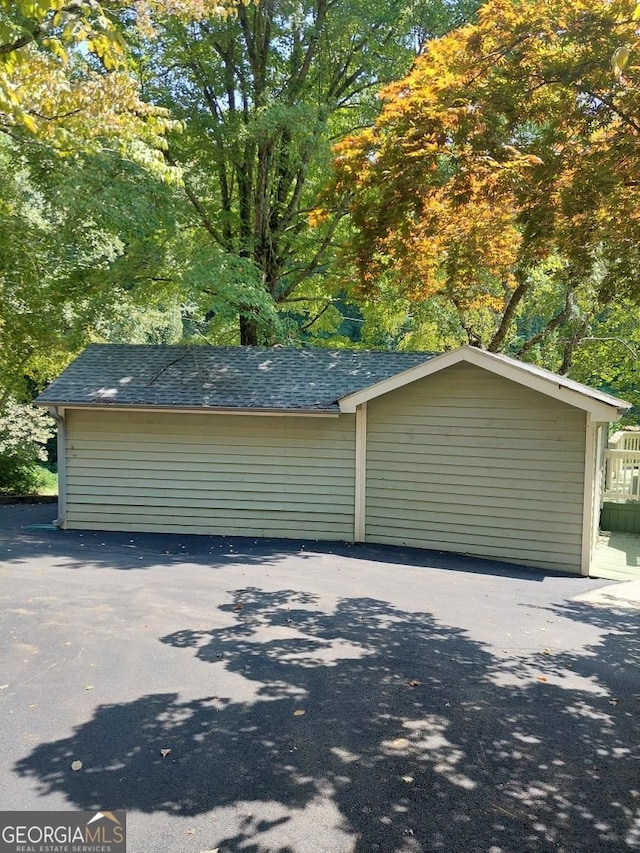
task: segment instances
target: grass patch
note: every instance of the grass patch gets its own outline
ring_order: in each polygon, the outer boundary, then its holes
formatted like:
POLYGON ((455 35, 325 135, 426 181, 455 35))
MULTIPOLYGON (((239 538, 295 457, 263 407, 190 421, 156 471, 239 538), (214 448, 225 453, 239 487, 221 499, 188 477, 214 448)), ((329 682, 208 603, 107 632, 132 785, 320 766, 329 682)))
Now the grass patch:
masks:
POLYGON ((57 473, 42 465, 38 465, 35 485, 37 489, 36 494, 45 495, 58 495, 58 478, 57 473))

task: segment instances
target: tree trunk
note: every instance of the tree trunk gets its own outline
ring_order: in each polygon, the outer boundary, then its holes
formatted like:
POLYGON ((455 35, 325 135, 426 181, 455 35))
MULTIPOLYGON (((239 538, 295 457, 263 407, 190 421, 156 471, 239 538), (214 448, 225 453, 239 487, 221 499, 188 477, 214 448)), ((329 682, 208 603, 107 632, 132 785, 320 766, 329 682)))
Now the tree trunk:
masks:
POLYGON ((258 335, 258 325, 256 320, 253 316, 240 315, 239 321, 240 331, 240 345, 256 346, 259 344, 258 335))
POLYGON ((581 342, 587 331, 589 326, 589 318, 584 318, 565 345, 562 363, 558 371, 560 375, 567 375, 571 368, 575 351, 581 342))

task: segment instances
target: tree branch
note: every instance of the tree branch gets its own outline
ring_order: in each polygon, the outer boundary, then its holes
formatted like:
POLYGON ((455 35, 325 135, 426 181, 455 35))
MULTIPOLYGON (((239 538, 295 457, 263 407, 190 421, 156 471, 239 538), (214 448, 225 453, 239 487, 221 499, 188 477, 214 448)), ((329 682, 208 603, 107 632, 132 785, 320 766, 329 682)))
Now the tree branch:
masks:
POLYGON ((526 294, 529 287, 528 283, 522 274, 519 274, 520 281, 512 294, 505 310, 498 328, 489 344, 488 349, 489 352, 498 352, 504 342, 517 308, 519 304, 526 294))
POLYGON ((564 309, 551 319, 547 325, 518 349, 515 355, 520 356, 526 353, 539 343, 571 316, 575 306, 575 295, 573 291, 569 289, 567 295, 564 309))
POLYGON ((607 95, 598 94, 588 89, 578 86, 577 89, 580 93, 588 95, 606 106, 621 119, 638 133, 640 133, 640 125, 630 116, 617 107, 612 99, 606 96, 607 95))
POLYGON ((303 332, 310 328, 332 305, 332 299, 308 322, 300 327, 300 332, 303 332))
MULTIPOLYGON (((186 196, 198 214, 205 229, 213 239, 217 243, 223 248, 227 248, 226 247, 221 235, 211 221, 208 216, 201 202, 191 189, 186 181, 183 181, 183 188, 186 196)), ((163 151, 163 155, 168 164, 173 167, 177 166, 176 162, 167 151, 163 151)))
MULTIPOLYGON (((22 48, 36 41, 50 32, 53 28, 53 19, 39 25, 35 25, 31 30, 27 30, 24 34, 16 39, 12 42, 0 44, 0 55, 6 55, 22 48)), ((65 13, 73 16, 80 17, 83 12, 82 6, 78 2, 73 2, 55 11, 55 15, 65 13)))
POLYGON ((614 342, 619 344, 626 348, 635 360, 640 360, 640 353, 629 344, 628 342, 621 338, 615 337, 608 337, 586 336, 580 339, 576 344, 579 345, 590 342, 614 342))
MULTIPOLYGON (((311 296, 291 297, 281 300, 281 304, 289 304, 299 302, 322 301, 326 301, 326 296, 322 295, 323 296, 311 296)), ((332 304, 335 300, 331 300, 332 304)))
POLYGON ((11 53, 24 47, 36 40, 44 32, 39 28, 37 28, 10 43, 0 44, 0 55, 3 55, 11 53))
MULTIPOLYGON (((309 41, 303 60, 300 65, 299 70, 290 78, 289 85, 289 102, 293 105, 300 93, 309 73, 312 61, 316 54, 319 42, 318 37, 315 33, 309 41)), ((314 28, 316 32, 320 30, 325 20, 327 9, 327 4, 326 0, 318 0, 314 28)))
POLYGON ((274 294, 274 299, 279 302, 286 298, 295 290, 298 285, 313 273, 318 266, 331 245, 336 230, 339 223, 347 211, 337 211, 332 222, 324 236, 322 242, 309 263, 302 268, 300 274, 292 280, 282 292, 278 294, 274 294))

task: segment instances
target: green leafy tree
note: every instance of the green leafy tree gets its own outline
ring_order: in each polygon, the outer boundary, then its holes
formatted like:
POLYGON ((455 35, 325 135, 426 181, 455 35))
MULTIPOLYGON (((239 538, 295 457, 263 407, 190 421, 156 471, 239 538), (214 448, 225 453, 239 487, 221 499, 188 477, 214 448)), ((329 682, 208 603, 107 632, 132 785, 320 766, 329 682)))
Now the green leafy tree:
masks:
POLYGON ((167 160, 183 169, 185 197, 191 207, 197 253, 210 270, 210 280, 194 293, 203 316, 213 318, 214 334, 218 315, 231 309, 240 319, 239 338, 243 344, 287 338, 292 307, 298 312, 306 299, 310 305, 303 326, 321 311, 315 279, 329 277, 343 207, 341 203, 313 230, 315 194, 328 175, 331 142, 336 136, 373 119, 378 107, 376 93, 381 85, 406 71, 416 54, 418 42, 460 20, 475 4, 461 0, 456 5, 434 0, 392 3, 387 0, 262 0, 254 5, 234 4, 235 13, 222 20, 206 18, 193 22, 165 15, 153 18, 157 38, 139 43, 139 74, 146 90, 184 123, 184 133, 171 138, 167 160), (278 325, 275 308, 289 312, 278 325))
POLYGON ((143 306, 175 312, 181 273, 184 263, 179 219, 166 185, 137 166, 114 156, 88 154, 62 160, 42 146, 21 146, 0 137, 0 388, 0 402, 9 392, 26 401, 35 389, 56 374, 89 339, 110 338, 124 312, 143 306))
POLYGON ((19 403, 14 397, 8 397, 4 402, 0 416, 0 493, 19 494, 29 494, 37 490, 40 483, 40 471, 39 464, 47 460, 46 442, 53 436, 53 420, 43 411, 32 406, 19 403))
MULTIPOLYGON (((172 188, 159 182, 176 182, 180 172, 168 165, 162 151, 167 130, 178 126, 167 110, 142 98, 138 79, 131 73, 129 48, 121 33, 120 17, 132 4, 91 0, 0 0, 0 311, 0 406, 10 392, 26 399, 35 386, 51 376, 95 333, 98 323, 107 334, 110 312, 146 299, 156 303, 179 276, 181 256, 170 265, 178 217, 170 212, 172 188)), ((136 4, 138 29, 145 29, 150 6, 168 14, 199 15, 209 4, 186 0, 152 0, 136 4)))

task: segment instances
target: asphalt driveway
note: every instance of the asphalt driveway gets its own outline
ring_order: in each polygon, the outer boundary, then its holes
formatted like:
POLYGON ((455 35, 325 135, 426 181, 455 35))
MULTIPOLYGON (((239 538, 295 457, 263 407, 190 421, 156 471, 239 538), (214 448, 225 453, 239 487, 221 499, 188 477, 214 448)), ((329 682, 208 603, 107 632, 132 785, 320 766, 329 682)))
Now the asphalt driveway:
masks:
POLYGON ((55 506, 0 506, 0 712, 0 801, 2 809, 127 809, 129 853, 415 853, 537 853, 543 851, 610 853, 640 849, 640 644, 638 607, 615 585, 436 553, 358 546, 215 538, 63 532, 48 528, 55 506))

